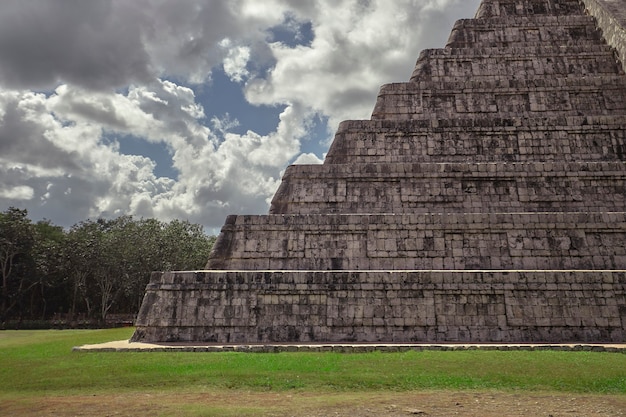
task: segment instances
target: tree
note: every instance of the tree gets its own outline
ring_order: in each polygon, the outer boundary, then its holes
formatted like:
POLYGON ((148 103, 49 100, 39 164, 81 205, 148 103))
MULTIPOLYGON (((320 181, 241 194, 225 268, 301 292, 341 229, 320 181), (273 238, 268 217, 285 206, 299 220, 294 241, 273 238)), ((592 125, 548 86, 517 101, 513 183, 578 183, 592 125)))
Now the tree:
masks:
POLYGON ((74 319, 83 314, 86 318, 105 320, 109 313, 135 314, 140 306, 152 271, 200 269, 204 266, 215 238, 204 235, 202 226, 176 220, 166 223, 153 219, 134 220, 130 215, 109 220, 101 219, 80 222, 67 231, 47 220, 32 224, 25 210, 11 208, 0 214, 0 265, 1 279, 0 320, 19 318, 46 319, 54 313, 69 312, 74 319))
POLYGON ((110 266, 109 273, 105 280, 109 285, 100 289, 118 290, 109 292, 109 296, 102 299, 113 303, 118 302, 117 311, 131 313, 138 311, 148 282, 150 278, 151 272, 178 269, 188 270, 202 268, 206 262, 214 239, 205 235, 201 226, 182 221, 174 220, 168 224, 152 219, 133 220, 132 217, 124 216, 110 222, 106 239, 109 253, 114 253, 115 264, 110 266))
POLYGON ((70 311, 71 317, 75 317, 80 309, 89 317, 92 317, 93 306, 96 296, 92 278, 96 275, 100 259, 100 254, 102 250, 102 234, 98 223, 90 220, 87 220, 74 225, 70 230, 67 236, 63 252, 65 267, 64 267, 71 283, 72 293, 72 298, 70 311), (80 301, 83 305, 82 309, 78 307, 80 301))
POLYGON ((37 286, 31 290, 29 312, 31 318, 39 317, 44 320, 48 313, 48 308, 52 307, 52 312, 58 312, 66 306, 68 281, 63 262, 62 251, 65 245, 66 234, 62 227, 54 225, 48 220, 38 221, 34 226, 34 244, 32 250, 32 256, 35 268, 32 272, 37 282, 37 286), (52 299, 52 306, 48 304, 52 299))
POLYGON ((123 232, 126 237, 126 248, 124 256, 122 290, 119 309, 127 313, 134 313, 138 311, 142 301, 146 287, 152 271, 159 270, 164 260, 162 250, 162 239, 164 223, 154 219, 142 219, 126 225, 123 232))
POLYGON ((31 261, 31 251, 35 240, 32 222, 27 217, 27 211, 11 207, 4 212, 0 213, 0 269, 2 281, 0 309, 0 320, 4 323, 10 310, 21 301, 22 295, 35 284, 28 282, 29 275, 28 265, 31 261))
POLYGON ((141 279, 147 266, 142 260, 142 255, 150 256, 145 251, 145 244, 142 238, 141 229, 138 223, 133 220, 131 216, 121 216, 114 220, 106 221, 102 220, 98 221, 103 227, 103 238, 102 242, 103 248, 101 263, 101 267, 95 276, 95 280, 100 293, 100 317, 103 321, 117 300, 133 287, 133 283, 141 279))
POLYGON ((164 262, 160 270, 166 271, 173 270, 194 270, 203 268, 208 260, 209 253, 215 241, 215 237, 205 235, 201 225, 195 224, 186 221, 172 220, 165 228, 162 236, 161 257, 164 262))

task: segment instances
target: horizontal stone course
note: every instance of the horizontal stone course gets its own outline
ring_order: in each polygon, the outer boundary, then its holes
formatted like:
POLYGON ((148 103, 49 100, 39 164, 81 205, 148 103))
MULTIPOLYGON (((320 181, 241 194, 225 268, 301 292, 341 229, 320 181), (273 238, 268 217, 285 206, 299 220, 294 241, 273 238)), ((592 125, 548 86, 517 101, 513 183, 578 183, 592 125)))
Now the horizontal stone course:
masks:
POLYGON ((622 162, 600 163, 533 162, 529 163, 439 163, 407 163, 356 165, 298 165, 289 167, 272 201, 270 214, 373 213, 484 212, 502 212, 513 208, 517 211, 533 212, 542 211, 621 211, 626 203, 626 164, 622 162))
POLYGON ((580 15, 582 11, 581 3, 577 0, 563 0, 557 1, 535 0, 483 0, 476 14, 476 18, 482 19, 503 16, 520 16, 551 15, 555 16, 564 15, 580 15))
POLYGON ((454 82, 395 83, 382 86, 371 119, 412 119, 446 115, 459 118, 470 118, 491 113, 500 117, 528 115, 533 118, 543 113, 553 116, 578 116, 583 114, 610 115, 624 114, 626 110, 626 77, 614 75, 606 75, 584 78, 553 78, 514 80, 516 79, 454 82))
POLYGON ((492 115, 484 118, 468 119, 436 118, 438 117, 406 120, 380 120, 376 119, 368 120, 346 120, 340 123, 336 133, 349 132, 356 132, 361 129, 367 133, 376 129, 386 133, 410 133, 414 130, 428 129, 459 128, 503 130, 525 130, 546 129, 555 130, 579 127, 581 129, 613 130, 620 129, 626 122, 626 114, 604 115, 585 114, 574 116, 567 116, 546 114, 541 117, 519 117, 492 115))
POLYGON ((623 340, 626 329, 625 271, 367 271, 324 272, 320 271, 198 271, 189 272, 154 274, 146 293, 161 311, 142 309, 136 322, 142 331, 135 334, 134 341, 157 340, 176 342, 198 341, 219 343, 260 342, 345 342, 357 340, 361 342, 411 342, 430 341, 462 342, 478 339, 488 342, 537 342, 602 340, 606 342, 623 340), (211 300, 211 313, 217 320, 205 321, 206 310, 198 307, 207 299, 211 300), (232 300, 239 300, 245 308, 232 307, 232 300), (571 290, 572 283, 579 285, 579 290, 571 290), (614 303, 600 303, 609 299, 614 303))
POLYGON ((336 164, 423 162, 472 162, 555 161, 599 161, 622 160, 626 158, 626 116, 609 116, 583 117, 575 116, 558 118, 488 119, 447 119, 346 121, 341 124, 325 160, 325 165, 336 164))
POLYGON ((455 82, 471 80, 510 79, 521 79, 538 78, 548 76, 583 76, 591 74, 618 74, 623 72, 622 66, 613 53, 606 45, 599 45, 595 53, 590 52, 588 48, 573 47, 525 48, 518 48, 514 51, 496 48, 467 50, 466 54, 457 53, 452 54, 450 49, 429 50, 421 54, 409 82, 421 82, 425 81, 440 82, 455 82))
POLYGON ((602 32, 597 28, 595 18, 587 16, 547 16, 519 17, 518 16, 484 19, 464 19, 457 21, 453 28, 449 39, 446 48, 491 47, 507 47, 511 45, 521 46, 539 43, 561 45, 574 45, 581 42, 586 43, 599 43, 603 41, 602 32))
MULTIPOLYGON (((439 59, 443 60, 457 58, 461 61, 470 60, 474 61, 489 60, 494 57, 499 57, 511 59, 515 57, 520 60, 524 60, 535 58, 542 60, 551 56, 561 58, 567 58, 575 60, 588 57, 603 57, 608 55, 615 57, 615 48, 602 41, 601 42, 581 43, 569 45, 557 45, 540 43, 536 43, 525 45, 511 45, 507 48, 495 47, 477 47, 476 45, 466 48, 430 48, 422 50, 418 56, 414 71, 418 70, 422 64, 427 63, 429 59, 439 59)), ((482 75, 480 72, 476 75, 482 75)), ((616 60, 621 63, 619 59, 616 60)))
POLYGON ((207 265, 208 269, 342 270, 463 269, 603 269, 626 268, 626 212, 614 213, 467 213, 384 215, 303 215, 231 216, 222 230, 207 265))

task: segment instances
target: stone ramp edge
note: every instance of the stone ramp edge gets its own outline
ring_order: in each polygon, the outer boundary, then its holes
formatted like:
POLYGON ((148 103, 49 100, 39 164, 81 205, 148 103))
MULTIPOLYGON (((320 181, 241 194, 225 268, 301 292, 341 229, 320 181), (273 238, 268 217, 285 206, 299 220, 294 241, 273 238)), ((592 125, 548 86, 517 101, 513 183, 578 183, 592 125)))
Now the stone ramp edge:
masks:
POLYGON ((201 344, 179 343, 142 343, 123 340, 99 344, 85 345, 73 347, 72 351, 77 352, 187 352, 210 353, 228 352, 249 353, 311 352, 361 353, 376 352, 437 351, 465 351, 472 350, 495 351, 538 351, 605 352, 626 354, 626 344, 572 343, 555 344, 531 343, 483 343, 383 343, 282 343, 250 344, 201 344))

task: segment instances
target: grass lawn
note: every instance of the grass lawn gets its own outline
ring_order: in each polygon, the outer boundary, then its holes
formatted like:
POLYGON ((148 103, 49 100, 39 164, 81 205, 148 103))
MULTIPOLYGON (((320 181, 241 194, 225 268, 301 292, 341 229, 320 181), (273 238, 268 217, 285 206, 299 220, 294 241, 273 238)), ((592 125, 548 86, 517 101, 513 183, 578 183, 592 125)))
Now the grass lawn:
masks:
POLYGON ((187 415, 192 416, 279 415, 285 404, 312 409, 344 404, 359 404, 364 401, 401 402, 400 397, 434 392, 464 395, 495 392, 513 396, 523 393, 530 395, 606 395, 626 407, 626 355, 615 353, 538 351, 469 351, 342 354, 338 353, 298 353, 252 354, 240 353, 72 352, 72 346, 128 339, 133 332, 132 328, 104 330, 32 331, 0 331, 0 415, 187 415))

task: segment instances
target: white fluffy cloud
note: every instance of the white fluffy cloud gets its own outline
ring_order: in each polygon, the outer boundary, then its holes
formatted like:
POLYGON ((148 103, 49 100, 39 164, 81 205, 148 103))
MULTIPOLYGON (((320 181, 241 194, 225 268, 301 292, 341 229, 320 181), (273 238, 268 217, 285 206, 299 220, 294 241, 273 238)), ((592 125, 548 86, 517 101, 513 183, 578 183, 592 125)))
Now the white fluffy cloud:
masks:
POLYGON ((247 69, 247 65, 250 59, 250 48, 245 46, 233 46, 232 42, 227 38, 220 42, 220 46, 228 51, 227 56, 225 57, 223 62, 224 70, 231 80, 239 83, 249 76, 249 72, 247 69))
POLYGON ((457 0, 347 1, 318 0, 314 10, 296 16, 302 20, 311 19, 316 37, 310 45, 292 48, 280 43, 274 43, 269 46, 277 62, 268 77, 254 80, 247 86, 247 97, 252 102, 262 104, 281 102, 301 101, 314 110, 329 116, 331 131, 343 120, 369 117, 380 85, 385 82, 408 80, 420 50, 431 47, 442 47, 455 19, 461 16, 470 17, 477 8, 478 1, 457 0))
POLYGON ((227 213, 265 213, 287 163, 320 163, 329 136, 341 120, 369 117, 380 84, 408 79, 420 49, 443 46, 455 19, 472 16, 480 0, 320 0, 305 2, 290 0, 188 0, 100 0, 92 3, 81 0, 2 0, 0 8, 0 211, 11 205, 28 209, 32 216, 67 226, 88 218, 126 214, 167 219, 181 218, 204 224, 210 232, 221 226, 227 213), (206 107, 217 108, 235 97, 205 94, 213 85, 215 71, 221 71, 240 90, 242 104, 264 107, 276 112, 275 126, 263 133, 240 122, 242 115, 229 111, 207 114, 206 107), (129 137, 162 150, 176 176, 159 176, 155 166, 164 162, 139 151, 123 151, 129 137), (328 120, 328 134, 312 139, 326 143, 315 152, 303 150, 303 144, 312 134, 313 120, 328 120))

